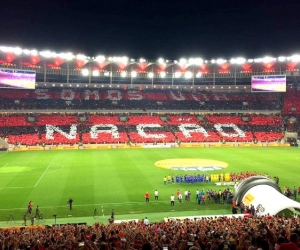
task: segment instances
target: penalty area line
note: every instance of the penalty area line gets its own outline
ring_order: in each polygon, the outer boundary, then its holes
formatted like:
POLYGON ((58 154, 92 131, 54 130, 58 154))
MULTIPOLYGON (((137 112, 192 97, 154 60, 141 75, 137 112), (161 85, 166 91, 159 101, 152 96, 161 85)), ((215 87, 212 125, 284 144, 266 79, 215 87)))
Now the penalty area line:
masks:
POLYGON ((47 171, 51 165, 54 160, 55 157, 53 157, 51 161, 48 165, 44 172, 43 173, 38 180, 34 186, 35 187, 36 187, 47 171))

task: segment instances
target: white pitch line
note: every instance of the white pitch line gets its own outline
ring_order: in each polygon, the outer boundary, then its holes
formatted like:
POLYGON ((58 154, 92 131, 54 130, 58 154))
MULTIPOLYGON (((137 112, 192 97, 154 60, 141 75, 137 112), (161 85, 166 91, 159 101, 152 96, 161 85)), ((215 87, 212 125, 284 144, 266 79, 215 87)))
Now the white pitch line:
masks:
POLYGON ((40 181, 47 171, 48 169, 51 165, 55 157, 53 158, 52 158, 51 162, 50 162, 45 170, 41 176, 38 180, 37 183, 33 186, 36 187, 40 181))
POLYGON ((3 166, 0 168, 2 169, 8 165, 8 163, 3 166))
POLYGON ((8 152, 9 151, 5 152, 5 153, 0 155, 0 157, 1 157, 7 154, 8 152))
MULTIPOLYGON (((73 207, 78 207, 97 206, 101 206, 101 209, 104 209, 108 207, 114 206, 118 206, 122 205, 122 206, 126 205, 147 204, 143 201, 139 202, 130 202, 112 203, 108 203, 90 204, 84 204, 74 205, 74 203, 73 202, 73 207)), ((63 205, 61 206, 38 206, 41 208, 64 208, 67 206, 63 205)), ((13 208, 1 209, 0 207, 0 211, 13 210, 19 210, 24 208, 13 208)), ((170 201, 166 201, 168 200, 164 201, 159 201, 155 203, 171 204, 170 203, 170 201)), ((175 204, 176 206, 176 201, 175 204)), ((151 204, 151 201, 150 202, 151 204)))

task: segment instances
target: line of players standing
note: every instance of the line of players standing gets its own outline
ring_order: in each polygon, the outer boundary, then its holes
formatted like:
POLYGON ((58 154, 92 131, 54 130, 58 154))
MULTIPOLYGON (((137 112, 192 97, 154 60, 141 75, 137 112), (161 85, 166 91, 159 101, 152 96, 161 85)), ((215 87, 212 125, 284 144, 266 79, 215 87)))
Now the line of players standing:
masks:
MULTIPOLYGON (((222 196, 227 198, 222 202, 227 202, 231 194, 229 190, 230 189, 226 189, 222 192, 220 191, 218 192, 210 190, 207 193, 209 200, 212 199, 217 203, 220 202, 220 197, 222 196)), ((199 205, 205 205, 206 199, 206 195, 204 190, 202 189, 201 191, 197 189, 196 192, 196 200, 199 205)), ((190 201, 191 199, 191 192, 187 189, 184 193, 185 201, 190 201)), ((183 198, 181 191, 178 189, 176 193, 178 202, 181 203, 183 198)), ((175 197, 173 193, 170 197, 170 205, 173 206, 175 205, 175 197)), ((144 194, 144 195, 146 203, 149 203, 150 199, 150 195, 148 191, 144 194)), ((158 200, 158 190, 155 190, 154 193, 155 200, 158 200)))

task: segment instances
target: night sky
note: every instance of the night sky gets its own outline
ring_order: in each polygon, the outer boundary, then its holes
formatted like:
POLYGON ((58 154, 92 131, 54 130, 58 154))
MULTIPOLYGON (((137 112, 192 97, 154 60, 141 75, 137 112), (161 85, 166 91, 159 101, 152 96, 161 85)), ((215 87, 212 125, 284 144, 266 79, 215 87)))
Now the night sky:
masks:
POLYGON ((300 52, 300 0, 200 0, 196 1, 188 0, 126 0, 30 0, 26 1, 2 0, 0 7, 1 12, 0 31, 0 45, 6 45, 19 46, 23 48, 64 52, 82 53, 89 56, 96 56, 100 54, 107 56, 126 56, 136 59, 140 58, 155 59, 162 57, 166 59, 178 59, 182 57, 202 57, 206 59, 218 58, 222 57, 228 59, 232 57, 241 56, 251 58, 255 57, 289 55, 300 52))

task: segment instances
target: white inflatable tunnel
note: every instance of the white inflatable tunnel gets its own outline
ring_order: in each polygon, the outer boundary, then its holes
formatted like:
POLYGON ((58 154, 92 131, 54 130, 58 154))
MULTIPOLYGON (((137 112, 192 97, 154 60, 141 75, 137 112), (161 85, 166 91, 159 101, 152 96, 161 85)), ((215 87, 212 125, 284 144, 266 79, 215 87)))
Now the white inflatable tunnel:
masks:
POLYGON ((253 205, 256 210, 258 215, 267 215, 265 214, 275 215, 279 212, 285 209, 288 209, 295 212, 295 208, 300 209, 300 203, 297 202, 283 195, 280 188, 274 181, 267 177, 263 176, 254 176, 246 179, 241 182, 235 186, 235 191, 233 200, 239 205, 242 201, 245 205, 249 206, 253 205))

